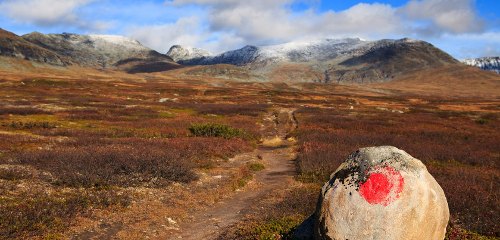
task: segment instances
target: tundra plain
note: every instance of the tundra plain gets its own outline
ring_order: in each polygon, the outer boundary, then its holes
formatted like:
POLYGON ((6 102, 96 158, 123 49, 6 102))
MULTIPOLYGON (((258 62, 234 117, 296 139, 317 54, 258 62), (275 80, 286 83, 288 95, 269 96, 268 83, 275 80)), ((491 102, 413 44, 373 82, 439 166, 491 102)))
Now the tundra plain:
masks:
MULTIPOLYGON (((481 80, 444 82, 437 73, 420 74, 418 83, 412 82, 413 78, 390 84, 358 85, 345 85, 310 83, 287 84, 282 82, 254 83, 229 81, 208 76, 194 76, 184 74, 189 68, 160 73, 130 75, 124 73, 75 68, 35 67, 21 60, 14 66, 2 66, 0 73, 0 239, 144 239, 175 238, 189 232, 184 238, 199 236, 197 231, 208 231, 214 239, 291 239, 295 228, 313 213, 320 187, 350 152, 366 146, 393 145, 422 160, 445 191, 451 212, 447 239, 498 239, 500 235, 500 171, 499 78, 489 75, 481 80), (196 227, 201 220, 205 223, 203 228, 196 227)), ((479 71, 471 68, 460 74, 479 71)))

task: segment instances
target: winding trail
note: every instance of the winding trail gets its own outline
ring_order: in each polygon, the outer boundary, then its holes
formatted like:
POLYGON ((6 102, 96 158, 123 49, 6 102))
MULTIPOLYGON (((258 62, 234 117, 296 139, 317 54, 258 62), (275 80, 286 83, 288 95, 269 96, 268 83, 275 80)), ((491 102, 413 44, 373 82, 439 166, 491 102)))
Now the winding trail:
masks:
POLYGON ((265 169, 255 174, 252 184, 257 186, 251 189, 246 188, 241 191, 237 192, 231 197, 214 205, 203 211, 199 211, 191 216, 191 220, 180 224, 178 231, 163 237, 166 239, 214 239, 218 237, 220 230, 230 226, 236 223, 242 219, 247 211, 263 197, 277 189, 287 186, 289 182, 293 181, 293 176, 295 171, 294 160, 296 156, 294 148, 295 142, 287 138, 288 133, 298 127, 294 115, 294 109, 279 109, 272 112, 264 119, 262 129, 265 139, 279 144, 279 146, 270 146, 264 142, 250 155, 243 155, 245 159, 238 159, 238 155, 235 161, 242 161, 260 158, 265 164, 265 169))

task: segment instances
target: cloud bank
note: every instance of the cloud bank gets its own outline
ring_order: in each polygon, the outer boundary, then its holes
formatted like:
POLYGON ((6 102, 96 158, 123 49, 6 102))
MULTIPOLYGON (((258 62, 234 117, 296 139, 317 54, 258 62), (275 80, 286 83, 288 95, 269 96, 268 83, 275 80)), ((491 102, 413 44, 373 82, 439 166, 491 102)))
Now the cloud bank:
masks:
POLYGON ((8 17, 17 22, 37 25, 40 26, 52 26, 57 25, 74 26, 82 29, 86 29, 94 31, 100 31, 105 29, 109 26, 107 23, 96 21, 84 21, 74 12, 79 8, 88 4, 96 0, 13 0, 5 0, 0 3, 0 11, 8 17))
POLYGON ((293 10, 292 5, 299 1, 293 0, 256 0, 250 1, 228 0, 170 0, 165 2, 165 6, 169 8, 180 8, 190 6, 196 6, 203 9, 206 13, 205 17, 185 27, 186 21, 192 17, 180 18, 177 22, 161 26, 142 26, 131 29, 128 34, 139 39, 146 44, 166 51, 168 46, 175 44, 204 47, 216 52, 239 47, 246 44, 261 45, 278 43, 309 38, 342 37, 361 37, 371 39, 397 37, 411 37, 418 38, 439 37, 446 34, 458 34, 479 33, 484 30, 484 24, 474 9, 473 0, 412 0, 400 7, 394 7, 388 4, 373 3, 373 4, 360 3, 342 11, 332 11, 320 12, 315 9, 314 1, 308 1, 310 7, 299 11, 293 10), (157 30, 176 29, 175 34, 158 33, 157 30), (219 45, 209 40, 217 39, 219 45), (189 41, 179 41, 185 39, 189 41))

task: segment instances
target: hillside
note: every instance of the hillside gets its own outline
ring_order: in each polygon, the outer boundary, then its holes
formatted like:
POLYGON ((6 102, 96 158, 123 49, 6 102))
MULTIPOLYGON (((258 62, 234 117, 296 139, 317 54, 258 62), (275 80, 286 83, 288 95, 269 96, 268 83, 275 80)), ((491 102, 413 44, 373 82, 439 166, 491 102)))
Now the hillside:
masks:
POLYGON ((13 33, 7 31, 0 28, 0 56, 14 57, 27 60, 44 63, 60 66, 66 66, 71 64, 68 58, 63 57, 54 52, 31 43, 13 33))
POLYGON ((170 57, 159 53, 144 46, 135 40, 120 36, 106 35, 82 35, 65 33, 61 34, 43 34, 36 32, 21 36, 27 41, 71 59, 76 63, 82 66, 97 68, 108 68, 119 67, 123 70, 134 72, 142 72, 143 68, 135 66, 122 66, 125 61, 127 63, 134 62, 140 65, 155 63, 161 63, 166 66, 156 70, 167 70, 176 65, 170 57))
POLYGON ((402 76, 416 70, 423 70, 441 67, 442 66, 458 64, 458 61, 446 53, 426 42, 407 39, 402 39, 397 41, 381 41, 361 55, 350 58, 342 62, 328 71, 332 80, 339 82, 381 82, 394 79, 399 76, 402 76))
POLYGON ((366 87, 390 90, 420 95, 433 96, 464 97, 480 97, 490 99, 500 99, 500 75, 491 72, 485 71, 472 67, 456 65, 435 68, 422 71, 416 71, 396 79, 392 82, 367 85, 366 87))

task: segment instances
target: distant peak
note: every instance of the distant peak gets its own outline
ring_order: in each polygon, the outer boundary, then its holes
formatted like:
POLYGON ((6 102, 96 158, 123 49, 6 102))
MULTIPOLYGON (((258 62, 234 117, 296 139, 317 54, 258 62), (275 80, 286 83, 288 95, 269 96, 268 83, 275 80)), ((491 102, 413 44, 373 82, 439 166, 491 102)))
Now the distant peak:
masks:
POLYGON ((402 42, 411 43, 422 42, 422 41, 410 38, 403 38, 398 41, 402 42))
POLYGON ((172 58, 175 62, 182 61, 188 59, 193 59, 206 57, 211 55, 211 53, 206 50, 198 48, 188 47, 183 46, 179 45, 172 45, 166 55, 172 58))
POLYGON ((500 73, 500 57, 482 57, 478 58, 474 58, 464 59, 462 62, 467 65, 474 66, 480 68, 484 70, 492 71, 498 73, 500 73))
POLYGON ((240 49, 242 50, 244 50, 249 51, 247 50, 253 51, 258 49, 258 47, 256 46, 251 45, 247 45, 242 48, 240 49))
POLYGON ((180 49, 185 48, 183 46, 179 45, 175 45, 171 46, 170 50, 175 49, 180 49))

